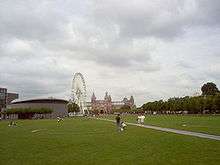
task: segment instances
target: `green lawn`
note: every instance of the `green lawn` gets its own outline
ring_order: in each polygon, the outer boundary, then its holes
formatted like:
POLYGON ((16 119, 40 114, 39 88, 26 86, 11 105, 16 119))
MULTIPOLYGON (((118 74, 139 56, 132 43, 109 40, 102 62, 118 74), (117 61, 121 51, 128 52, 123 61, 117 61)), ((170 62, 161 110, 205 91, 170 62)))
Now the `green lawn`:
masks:
MULTIPOLYGON (((169 128, 173 128, 177 129, 193 131, 198 132, 207 133, 216 135, 220 135, 220 116, 202 115, 204 116, 194 115, 144 115, 146 116, 145 120, 145 124, 150 125, 159 126, 169 128)), ((124 121, 136 123, 137 115, 122 115, 122 117, 124 121)), ((116 118, 115 117, 114 115, 107 115, 109 116, 104 116, 104 117, 112 119, 116 118)))
POLYGON ((190 164, 209 165, 219 164, 220 160, 220 141, 211 140, 188 136, 162 132, 133 126, 128 126, 127 130, 121 133, 117 132, 114 123, 90 119, 77 118, 75 119, 67 119, 61 123, 57 123, 56 120, 28 120, 18 121, 18 126, 12 127, 7 126, 8 122, 4 121, 0 122, 0 164, 5 165, 29 165, 34 164, 38 165, 53 164, 62 164, 66 165, 71 164, 102 164, 126 165, 153 164, 182 164, 190 164))

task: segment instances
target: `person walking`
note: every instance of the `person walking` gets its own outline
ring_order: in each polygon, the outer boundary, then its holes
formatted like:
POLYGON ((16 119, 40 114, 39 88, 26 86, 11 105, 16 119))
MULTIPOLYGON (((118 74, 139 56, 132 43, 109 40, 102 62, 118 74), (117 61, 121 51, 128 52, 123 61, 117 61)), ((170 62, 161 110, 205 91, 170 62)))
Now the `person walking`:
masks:
POLYGON ((144 122, 145 116, 142 114, 141 117, 140 122, 143 126, 144 122))
POLYGON ((121 119, 120 114, 118 114, 115 119, 116 121, 116 125, 118 133, 119 132, 121 128, 121 119))

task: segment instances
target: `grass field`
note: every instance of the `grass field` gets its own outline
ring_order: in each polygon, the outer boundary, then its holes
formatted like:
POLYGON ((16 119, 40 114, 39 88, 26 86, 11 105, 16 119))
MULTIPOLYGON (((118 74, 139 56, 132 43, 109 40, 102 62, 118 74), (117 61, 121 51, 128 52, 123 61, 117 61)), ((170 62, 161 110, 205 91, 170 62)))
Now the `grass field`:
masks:
MULTIPOLYGON (((199 132, 217 135, 220 135, 220 116, 215 116, 205 115, 201 116, 191 115, 146 115, 145 122, 145 124, 170 128, 199 132)), ((122 115, 122 118, 124 121, 136 123, 137 115, 122 115)), ((114 119, 116 117, 113 115, 110 115, 106 116, 102 116, 110 119, 114 119)))
POLYGON ((133 126, 128 126, 127 130, 121 133, 117 132, 114 123, 92 119, 77 118, 73 119, 67 119, 63 122, 58 124, 56 120, 28 120, 18 121, 18 126, 12 127, 7 126, 8 122, 4 121, 0 122, 0 165, 29 165, 33 164, 37 165, 54 164, 62 164, 66 165, 71 164, 115 164, 125 165, 154 164, 176 164, 190 164, 209 165, 219 164, 220 160, 220 142, 213 140, 203 139, 195 137, 180 135, 152 130, 133 126))

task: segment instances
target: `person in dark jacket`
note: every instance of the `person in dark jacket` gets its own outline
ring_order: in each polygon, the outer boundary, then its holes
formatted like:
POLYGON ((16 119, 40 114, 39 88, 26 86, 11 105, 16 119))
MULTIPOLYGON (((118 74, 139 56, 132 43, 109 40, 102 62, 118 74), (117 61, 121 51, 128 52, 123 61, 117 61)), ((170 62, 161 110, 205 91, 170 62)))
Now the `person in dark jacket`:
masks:
POLYGON ((117 132, 118 131, 122 130, 121 129, 121 119, 120 114, 118 114, 115 119, 116 121, 117 132))

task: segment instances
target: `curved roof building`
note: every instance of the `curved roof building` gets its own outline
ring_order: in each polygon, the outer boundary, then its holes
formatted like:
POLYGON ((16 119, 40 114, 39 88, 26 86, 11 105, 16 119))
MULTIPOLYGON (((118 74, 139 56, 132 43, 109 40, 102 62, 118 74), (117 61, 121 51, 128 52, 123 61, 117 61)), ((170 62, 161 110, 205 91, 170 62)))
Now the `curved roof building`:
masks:
POLYGON ((11 104, 15 104, 28 103, 59 103, 63 104, 61 103, 67 104, 68 102, 68 101, 63 99, 49 98, 42 98, 38 99, 34 99, 22 100, 15 100, 11 102, 11 104))
MULTIPOLYGON (((19 100, 15 100, 6 108, 34 108, 48 108, 52 110, 53 111, 52 113, 45 116, 47 118, 55 118, 59 116, 59 117, 63 117, 68 115, 68 112, 67 107, 68 101, 67 100, 51 98, 40 98, 42 99, 37 99, 19 100)), ((35 117, 37 118, 36 114, 35 117)))

